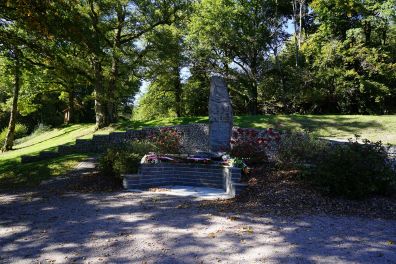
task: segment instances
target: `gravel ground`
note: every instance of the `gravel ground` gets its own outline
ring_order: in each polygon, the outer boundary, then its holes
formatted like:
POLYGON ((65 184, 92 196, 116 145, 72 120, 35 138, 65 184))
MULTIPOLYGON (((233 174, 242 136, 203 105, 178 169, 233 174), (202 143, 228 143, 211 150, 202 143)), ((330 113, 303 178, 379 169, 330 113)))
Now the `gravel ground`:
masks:
POLYGON ((124 192, 102 193, 62 193, 24 192, 11 194, 0 194, 0 263, 203 263, 396 263, 396 221, 345 216, 314 215, 308 216, 277 216, 227 212, 205 206, 189 198, 178 198, 158 193, 142 194, 124 192))

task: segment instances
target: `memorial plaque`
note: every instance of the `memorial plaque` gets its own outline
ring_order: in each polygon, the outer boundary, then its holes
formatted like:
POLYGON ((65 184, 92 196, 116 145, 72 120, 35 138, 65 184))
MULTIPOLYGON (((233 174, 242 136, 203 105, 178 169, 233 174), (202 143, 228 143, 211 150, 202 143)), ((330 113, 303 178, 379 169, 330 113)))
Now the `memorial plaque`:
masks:
POLYGON ((219 76, 215 76, 211 78, 211 83, 209 103, 209 138, 211 151, 215 152, 219 152, 228 151, 230 148, 230 142, 232 130, 233 122, 233 118, 231 102, 225 81, 219 76))

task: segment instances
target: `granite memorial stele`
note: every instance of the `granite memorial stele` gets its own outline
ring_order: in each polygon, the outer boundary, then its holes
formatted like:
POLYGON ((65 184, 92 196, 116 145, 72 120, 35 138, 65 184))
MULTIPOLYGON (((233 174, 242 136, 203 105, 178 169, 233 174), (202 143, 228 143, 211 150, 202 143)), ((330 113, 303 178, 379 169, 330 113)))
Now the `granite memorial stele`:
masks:
POLYGON ((211 79, 210 95, 209 102, 209 142, 211 151, 216 153, 230 151, 230 143, 233 124, 233 118, 232 107, 230 97, 228 92, 227 85, 223 78, 214 75, 211 79))

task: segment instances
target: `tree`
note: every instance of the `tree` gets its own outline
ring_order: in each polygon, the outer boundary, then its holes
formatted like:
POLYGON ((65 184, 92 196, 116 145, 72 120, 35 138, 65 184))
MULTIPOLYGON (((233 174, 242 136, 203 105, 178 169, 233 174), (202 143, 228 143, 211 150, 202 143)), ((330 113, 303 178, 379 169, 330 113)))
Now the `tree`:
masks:
MULTIPOLYGON (((129 72, 136 72, 138 68, 138 63, 145 52, 139 49, 136 43, 142 36, 162 24, 170 24, 177 19, 185 1, 181 0, 175 1, 132 1, 122 0, 118 1, 104 0, 91 0, 81 1, 70 0, 66 1, 58 1, 53 3, 45 1, 15 1, 11 2, 7 1, 4 7, 12 11, 14 20, 19 22, 26 28, 49 39, 55 39, 58 45, 73 45, 86 54, 85 61, 92 66, 84 68, 85 62, 81 65, 73 65, 73 70, 90 80, 94 87, 96 122, 97 128, 101 128, 116 120, 117 114, 115 107, 121 99, 117 97, 124 87, 119 87, 123 80, 131 79, 129 72), (122 67, 128 67, 128 70, 121 70, 122 67)), ((69 53, 69 58, 63 62, 73 64, 69 53)), ((54 53, 57 59, 64 59, 64 57, 54 53)), ((138 91, 136 86, 132 90, 138 91)))
POLYGON ((181 75, 182 68, 187 65, 187 58, 185 57, 184 40, 183 32, 181 29, 183 25, 180 20, 177 24, 160 26, 147 35, 145 44, 148 51, 147 50, 145 73, 146 77, 151 83, 151 87, 155 86, 157 89, 161 89, 165 93, 169 93, 172 98, 173 103, 170 107, 175 113, 177 117, 184 115, 182 97, 183 95, 181 75))
POLYGON ((387 98, 395 95, 395 61, 394 48, 387 43, 387 37, 391 29, 391 20, 395 13, 395 4, 388 0, 377 1, 360 1, 356 0, 344 1, 331 1, 313 0, 312 5, 313 10, 317 15, 317 23, 320 23, 317 31, 308 38, 302 49, 310 69, 316 76, 313 86, 318 90, 322 90, 326 102, 333 102, 333 106, 339 108, 332 110, 344 113, 360 113, 365 114, 384 113, 388 107, 385 104, 387 98))
POLYGON ((288 1, 280 1, 270 0, 266 1, 226 0, 203 0, 195 7, 195 13, 191 19, 189 40, 195 55, 211 72, 223 75, 231 79, 237 79, 237 83, 245 83, 243 87, 236 88, 236 92, 248 102, 248 113, 253 114, 258 114, 258 88, 267 71, 272 67, 269 59, 271 55, 271 45, 286 36, 281 27, 286 21, 285 15, 289 12, 290 6, 288 1))
POLYGON ((14 140, 14 135, 17 115, 18 113, 17 106, 18 108, 18 102, 19 94, 21 83, 20 77, 21 75, 21 68, 20 53, 19 49, 16 47, 10 51, 10 55, 12 58, 14 62, 14 81, 13 96, 12 105, 9 123, 8 126, 8 130, 5 142, 3 147, 2 148, 3 151, 7 151, 12 149, 14 140))

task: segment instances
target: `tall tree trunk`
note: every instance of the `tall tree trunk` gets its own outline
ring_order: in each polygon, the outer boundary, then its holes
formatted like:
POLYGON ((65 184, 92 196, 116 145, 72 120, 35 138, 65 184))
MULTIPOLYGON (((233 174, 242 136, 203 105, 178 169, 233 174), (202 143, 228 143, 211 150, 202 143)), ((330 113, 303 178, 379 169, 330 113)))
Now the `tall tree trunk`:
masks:
POLYGON ((298 45, 299 49, 301 49, 302 37, 303 21, 303 10, 305 6, 305 0, 299 0, 299 28, 298 41, 298 45))
POLYGON ((299 56, 299 49, 298 40, 297 33, 298 35, 297 24, 297 0, 292 0, 293 12, 293 19, 294 31, 295 49, 295 63, 296 67, 298 66, 299 56))
POLYGON ((14 49, 15 66, 14 79, 13 98, 10 118, 8 128, 8 130, 2 151, 7 151, 13 149, 16 120, 18 113, 18 103, 20 87, 20 77, 21 73, 20 64, 19 51, 16 49, 14 49))
POLYGON ((369 21, 365 21, 364 26, 365 42, 368 46, 371 42, 371 34, 372 30, 371 23, 369 21))
POLYGON ((174 70, 174 82, 175 100, 176 106, 175 104, 176 115, 177 117, 181 117, 182 115, 182 87, 180 78, 180 74, 179 67, 174 67, 173 72, 174 70))
POLYGON ((117 16, 117 27, 115 30, 115 35, 113 40, 112 61, 112 66, 111 68, 109 84, 107 92, 107 119, 108 117, 107 123, 113 123, 117 121, 117 115, 116 98, 117 88, 118 90, 117 84, 119 76, 119 57, 118 53, 120 52, 121 48, 121 36, 124 25, 126 13, 125 8, 121 5, 117 4, 116 8, 117 16))
POLYGON ((249 96, 248 109, 250 115, 257 115, 258 113, 258 90, 257 85, 258 84, 254 83, 251 88, 249 96))
POLYGON ((253 115, 257 115, 258 113, 258 82, 259 78, 258 73, 258 67, 257 69, 258 63, 258 55, 255 51, 252 57, 250 68, 251 72, 251 84, 252 84, 248 92, 249 94, 249 101, 248 108, 249 114, 253 115))
POLYGON ((113 54, 112 59, 112 66, 110 74, 109 87, 109 88, 107 92, 108 97, 107 98, 107 115, 108 119, 107 121, 109 124, 117 121, 117 113, 115 103, 115 95, 117 88, 117 82, 119 73, 118 68, 118 60, 113 54))
POLYGON ((95 80, 95 105, 96 125, 96 129, 99 129, 104 127, 108 125, 108 121, 106 107, 106 103, 104 90, 103 83, 103 77, 101 61, 97 58, 94 58, 94 62, 95 80))
POLYGON ((73 88, 68 94, 68 117, 67 124, 74 123, 75 121, 74 115, 75 113, 74 98, 75 100, 74 86, 73 88))

